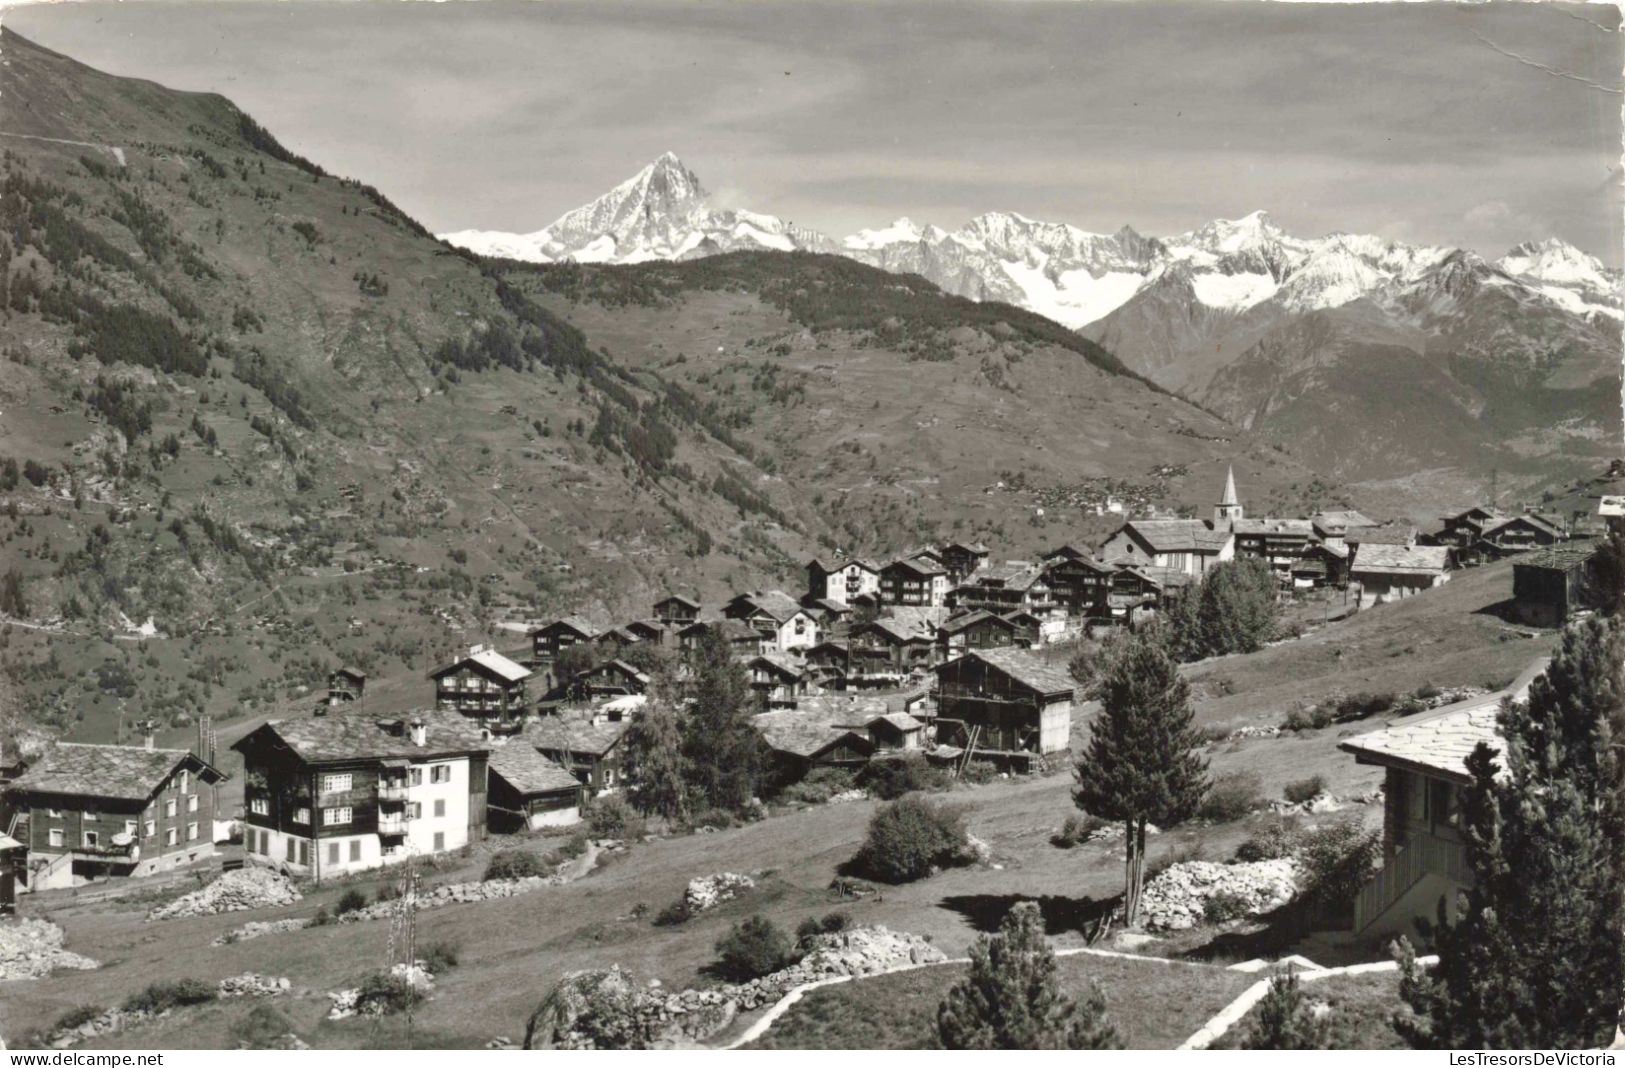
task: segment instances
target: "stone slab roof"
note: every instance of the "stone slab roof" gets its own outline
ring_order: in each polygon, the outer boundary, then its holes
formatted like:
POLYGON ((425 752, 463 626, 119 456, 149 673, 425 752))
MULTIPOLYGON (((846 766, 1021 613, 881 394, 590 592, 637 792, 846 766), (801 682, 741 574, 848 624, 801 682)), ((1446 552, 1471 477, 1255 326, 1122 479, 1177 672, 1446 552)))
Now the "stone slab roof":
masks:
POLYGON ((1438 574, 1447 570, 1451 549, 1447 546, 1426 546, 1377 543, 1362 543, 1353 558, 1352 573, 1416 575, 1438 574))
POLYGON ((493 746, 478 723, 455 712, 425 711, 392 718, 371 716, 356 711, 269 722, 232 746, 236 749, 265 730, 308 764, 392 758, 423 759, 488 751, 493 746), (425 746, 414 745, 407 724, 414 718, 421 718, 427 727, 425 746))
POLYGON ((574 775, 541 753, 523 737, 518 737, 492 751, 489 760, 490 773, 503 779, 522 795, 553 793, 580 789, 580 784, 574 775))
POLYGON ((125 800, 146 801, 180 766, 190 765, 205 782, 219 782, 226 776, 187 750, 158 749, 130 746, 56 742, 46 748, 26 770, 6 786, 10 790, 125 800))
POLYGON ((1074 691, 1075 683, 1065 671, 1052 667, 1026 651, 1012 648, 974 649, 955 659, 975 658, 1003 672, 1024 685, 1042 694, 1049 694, 1074 691))
POLYGON ((537 723, 527 725, 522 734, 508 744, 522 741, 540 750, 585 753, 600 756, 606 753, 618 743, 630 727, 630 721, 596 723, 562 715, 545 718, 537 723))

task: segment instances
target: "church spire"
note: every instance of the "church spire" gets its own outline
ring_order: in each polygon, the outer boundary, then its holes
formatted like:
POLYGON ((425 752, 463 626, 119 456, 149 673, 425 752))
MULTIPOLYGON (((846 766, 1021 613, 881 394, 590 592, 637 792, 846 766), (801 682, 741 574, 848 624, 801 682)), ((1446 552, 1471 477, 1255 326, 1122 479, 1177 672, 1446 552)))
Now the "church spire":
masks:
POLYGON ((1222 498, 1220 503, 1227 506, 1239 504, 1234 478, 1233 465, 1227 467, 1227 478, 1222 498))
POLYGON ((1226 482, 1221 500, 1214 510, 1214 526, 1227 526, 1244 517, 1244 510, 1239 500, 1234 479, 1233 464, 1227 470, 1226 482))

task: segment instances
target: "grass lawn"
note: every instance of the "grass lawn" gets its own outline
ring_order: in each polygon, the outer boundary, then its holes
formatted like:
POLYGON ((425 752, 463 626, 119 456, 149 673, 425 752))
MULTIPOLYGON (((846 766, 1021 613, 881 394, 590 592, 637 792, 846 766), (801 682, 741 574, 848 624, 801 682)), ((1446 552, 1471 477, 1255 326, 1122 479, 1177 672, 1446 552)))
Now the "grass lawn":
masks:
MULTIPOLYGON (((964 965, 945 965, 850 982, 815 990, 795 1004, 751 1048, 800 1049, 823 1048, 938 1049, 935 1027, 937 1007, 951 986, 966 973, 964 965)), ((1209 966, 1144 962, 1079 953, 1057 960, 1059 977, 1067 990, 1080 993, 1092 979, 1105 990, 1109 1010, 1128 1049, 1167 1049, 1175 1047, 1255 981, 1257 977, 1209 966)))
MULTIPOLYGON (((1340 975, 1304 984, 1303 989, 1310 1000, 1328 1003, 1331 1008, 1329 1049, 1409 1049, 1393 1027, 1392 1016, 1402 1005, 1398 993, 1400 976, 1397 970, 1360 975, 1340 975)), ((1215 1044, 1213 1048, 1238 1048, 1259 1013, 1256 1006, 1215 1044)))

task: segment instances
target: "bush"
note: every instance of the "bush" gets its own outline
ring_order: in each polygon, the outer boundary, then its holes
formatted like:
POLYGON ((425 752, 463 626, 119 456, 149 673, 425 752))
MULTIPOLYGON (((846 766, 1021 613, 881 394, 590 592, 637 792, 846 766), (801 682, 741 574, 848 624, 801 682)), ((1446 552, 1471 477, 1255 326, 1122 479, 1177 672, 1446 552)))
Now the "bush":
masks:
POLYGON ((839 933, 851 925, 850 917, 846 913, 837 911, 826 914, 822 918, 808 917, 797 926, 796 935, 798 946, 805 946, 814 938, 823 934, 839 933))
POLYGON ((489 861, 483 876, 484 880, 511 879, 550 875, 550 870, 542 857, 531 851, 516 849, 498 851, 489 861))
POLYGON ((458 942, 442 939, 429 944, 422 954, 421 959, 426 970, 433 976, 438 977, 459 964, 460 948, 458 942))
POLYGON ((1297 851, 1302 871, 1303 896, 1322 910, 1339 910, 1350 903, 1367 882, 1380 857, 1381 841, 1379 832, 1365 832, 1358 823, 1348 822, 1323 827, 1306 835, 1297 851))
POLYGON ((1324 704, 1310 707, 1298 707, 1290 711, 1282 723, 1282 730, 1293 732, 1320 729, 1329 726, 1333 722, 1332 709, 1324 704))
POLYGON ((387 972, 380 971, 367 974, 360 983, 356 1005, 358 1013, 365 1015, 386 1015, 405 1011, 413 1006, 420 996, 415 987, 402 976, 387 972))
POLYGON ((1306 802, 1325 793, 1326 784, 1323 776, 1317 774, 1309 778, 1289 783, 1283 788, 1283 796, 1289 803, 1300 804, 1306 802))
POLYGON ((58 1031, 76 1028, 96 1018, 106 1011, 101 1006, 90 1004, 74 1007, 62 1013, 55 1022, 52 1029, 58 1031))
POLYGON ((398 885, 393 882, 386 882, 377 888, 374 895, 375 902, 382 903, 401 898, 401 891, 398 885))
POLYGON ((654 917, 653 922, 654 926, 677 926, 685 923, 692 918, 693 913, 685 897, 664 908, 654 917))
POLYGON ((578 858, 584 855, 589 850, 590 837, 587 831, 583 829, 578 829, 555 851, 556 859, 555 863, 578 858))
POLYGON ((883 800, 894 800, 908 793, 920 791, 934 791, 946 789, 952 781, 945 769, 933 768, 921 755, 900 758, 872 761, 859 772, 857 784, 873 795, 883 800))
POLYGON ((999 772, 995 765, 986 761, 974 760, 960 771, 959 781, 969 785, 984 785, 995 780, 999 777, 999 772))
POLYGON ((734 927, 715 944, 718 957, 716 969, 724 977, 736 982, 744 982, 773 973, 793 962, 791 941, 787 935, 769 920, 759 915, 753 915, 734 927))
POLYGON ((354 888, 346 890, 340 897, 334 907, 334 916, 340 916, 363 909, 368 905, 367 897, 361 890, 354 888))
POLYGON ((324 906, 319 908, 310 921, 309 926, 316 927, 327 926, 334 922, 333 918, 324 906))
POLYGON ((967 843, 963 813, 955 807, 933 804, 916 795, 909 795, 879 808, 870 821, 865 842, 855 859, 857 866, 875 878, 892 883, 910 882, 928 875, 934 867, 943 867, 956 862, 960 851, 967 843))
POLYGON ((855 781, 853 773, 847 769, 827 767, 817 767, 799 781, 787 785, 779 791, 777 799, 780 803, 795 805, 815 805, 827 802, 830 798, 853 789, 855 781))
POLYGON ((234 1049, 282 1049, 288 1035, 294 1033, 294 1025, 288 1017, 271 1005, 261 1002, 233 1022, 227 1030, 234 1049))
POLYGON ((610 795, 593 800, 584 815, 586 823, 593 837, 602 839, 635 840, 643 836, 645 828, 644 820, 625 799, 617 795, 610 795))
POLYGON ((1093 835, 1107 826, 1107 821, 1096 816, 1079 813, 1069 815, 1058 832, 1051 836, 1050 842, 1058 848, 1069 849, 1086 841, 1093 835))
POLYGON ((1218 823, 1226 823, 1245 818, 1262 804, 1262 783, 1258 775, 1250 772, 1233 772, 1215 777, 1197 814, 1207 820, 1218 823))
POLYGON ((178 980, 164 980, 155 982, 126 999, 122 1007, 127 1012, 143 1011, 156 1014, 178 1007, 206 1003, 217 999, 216 986, 191 977, 178 980))
POLYGON ((739 825, 739 819, 735 814, 723 809, 706 809, 692 815, 689 821, 690 829, 697 830, 707 828, 718 830, 729 829, 739 825))
POLYGON ((1234 855, 1235 860, 1241 862, 1252 862, 1290 857, 1296 850, 1300 836, 1297 821, 1292 818, 1275 817, 1266 822, 1258 831, 1238 845, 1234 855))
POLYGON ((1249 902, 1245 896, 1235 891, 1221 890, 1207 899, 1204 906, 1204 919, 1211 924, 1221 924, 1245 917, 1249 911, 1249 902))

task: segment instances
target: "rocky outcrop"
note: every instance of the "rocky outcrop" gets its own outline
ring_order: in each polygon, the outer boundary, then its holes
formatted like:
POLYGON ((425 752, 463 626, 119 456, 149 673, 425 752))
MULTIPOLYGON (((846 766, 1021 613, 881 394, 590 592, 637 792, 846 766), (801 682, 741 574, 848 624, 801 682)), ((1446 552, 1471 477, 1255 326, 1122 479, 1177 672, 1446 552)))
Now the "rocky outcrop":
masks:
POLYGON ((689 882, 684 892, 684 903, 691 914, 702 912, 734 898, 755 886, 754 881, 747 875, 725 872, 694 879, 689 882))
MULTIPOLYGON (((360 1015, 380 1015, 387 1010, 377 1003, 367 1004, 361 1001, 362 989, 358 987, 331 992, 327 995, 332 1002, 327 1018, 331 1020, 338 1020, 360 1015)), ((415 991, 417 997, 425 998, 432 994, 435 979, 421 960, 409 965, 403 962, 397 963, 389 969, 389 975, 402 980, 415 991)))
POLYGON ((1302 802, 1276 801, 1270 803, 1271 811, 1278 814, 1303 814, 1308 815, 1329 813, 1339 811, 1347 807, 1347 803, 1330 793, 1322 792, 1302 802))
POLYGON ((222 875, 201 889, 152 910, 147 916, 147 920, 164 920, 290 905, 302 900, 302 894, 288 878, 268 868, 245 868, 222 875))
POLYGON ((86 970, 98 967, 97 961, 63 949, 64 932, 56 925, 44 920, 23 918, 0 924, 0 980, 22 980, 42 978, 57 968, 86 970))
POLYGON ((1141 901, 1143 923, 1148 930, 1185 930, 1205 922, 1208 900, 1223 894, 1232 895, 1245 904, 1245 915, 1257 915, 1267 913, 1290 902, 1298 893, 1298 865, 1293 859, 1277 859, 1245 863, 1223 864, 1199 861, 1176 864, 1159 874, 1145 886, 1141 901))
POLYGON ((277 921, 254 921, 218 937, 212 941, 211 946, 223 946, 251 940, 268 935, 303 929, 313 922, 307 918, 291 918, 277 921))
POLYGON ((594 1048, 606 1038, 617 1043, 669 1046, 704 1041, 727 1027, 738 1013, 772 1004, 793 988, 821 980, 872 975, 902 967, 943 961, 947 957, 923 938, 877 926, 815 936, 807 953, 794 965, 747 983, 669 993, 655 984, 639 989, 620 967, 568 974, 533 1017, 526 1044, 530 1048, 594 1048))
POLYGON ((249 997, 260 998, 286 995, 291 989, 290 980, 286 977, 272 977, 250 972, 220 980, 218 984, 218 994, 219 998, 249 997))

